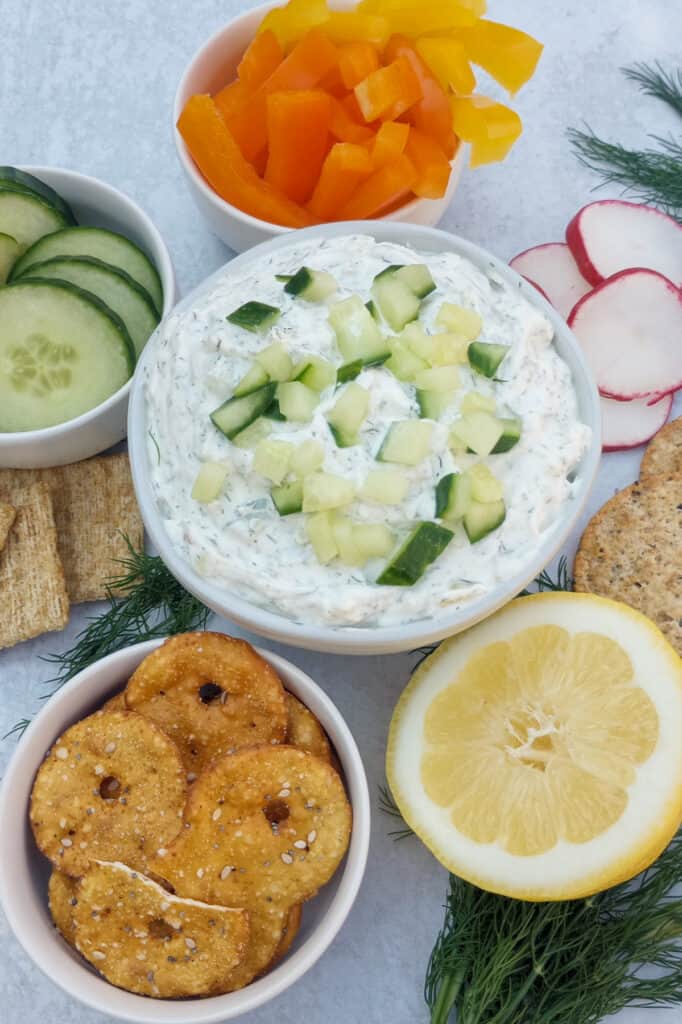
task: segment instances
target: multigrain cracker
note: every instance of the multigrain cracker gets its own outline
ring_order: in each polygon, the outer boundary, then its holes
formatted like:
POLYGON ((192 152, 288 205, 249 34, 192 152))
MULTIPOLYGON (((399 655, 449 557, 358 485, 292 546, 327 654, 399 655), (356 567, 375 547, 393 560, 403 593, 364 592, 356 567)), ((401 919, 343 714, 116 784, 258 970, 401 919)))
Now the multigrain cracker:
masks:
POLYGON ((575 589, 622 601, 651 618, 659 627, 678 653, 682 655, 682 563, 679 558, 682 547, 682 475, 662 475, 647 478, 617 493, 590 521, 581 539, 574 566, 575 589))
POLYGON ((13 506, 0 502, 0 552, 3 550, 10 530, 16 518, 16 510, 13 506))
POLYGON ((177 743, 188 772, 196 776, 211 760, 245 746, 283 742, 286 733, 287 712, 283 687, 278 676, 265 660, 245 641, 212 632, 195 632, 169 638, 142 662, 129 681, 125 694, 126 706, 153 721, 177 743))
POLYGON ((31 796, 30 819, 37 845, 59 870, 75 877, 82 875, 93 859, 119 859, 138 869, 144 869, 157 848, 168 845, 180 831, 186 792, 185 775, 177 748, 167 736, 150 721, 131 712, 99 712, 69 727, 52 746, 37 774, 31 796))
POLYGON ((57 539, 49 490, 45 484, 38 482, 15 490, 12 503, 16 510, 16 516, 4 548, 0 553, 0 648, 6 648, 49 631, 60 630, 66 625, 69 615, 69 604, 62 567, 57 550, 57 539))
POLYGON ((20 470, 0 469, 0 498, 13 504, 14 492, 30 483, 41 482, 48 486, 52 497, 59 552, 63 564, 67 590, 72 603, 99 600, 106 596, 105 581, 121 572, 120 560, 129 554, 125 536, 136 549, 142 547, 143 527, 134 492, 127 454, 121 453, 48 469, 20 470))
POLYGON ((108 981, 131 992, 156 998, 173 998, 216 994, 225 991, 226 979, 245 954, 249 933, 248 914, 242 910, 204 904, 172 896, 154 882, 121 863, 100 862, 93 864, 78 886, 78 901, 73 911, 76 928, 76 944, 79 951, 108 981))
POLYGON ((73 917, 73 912, 77 902, 77 892, 78 880, 54 869, 51 874, 48 885, 48 894, 49 908, 54 924, 64 939, 71 945, 75 945, 75 925, 73 917))
POLYGON ((682 474, 682 418, 672 421, 662 428, 649 443, 643 455, 640 470, 640 479, 643 480, 652 476, 662 474, 682 474))
POLYGON ((285 743, 311 753, 328 762, 331 760, 331 751, 330 744, 325 732, 320 723, 313 713, 293 695, 287 692, 286 696, 288 720, 285 743))

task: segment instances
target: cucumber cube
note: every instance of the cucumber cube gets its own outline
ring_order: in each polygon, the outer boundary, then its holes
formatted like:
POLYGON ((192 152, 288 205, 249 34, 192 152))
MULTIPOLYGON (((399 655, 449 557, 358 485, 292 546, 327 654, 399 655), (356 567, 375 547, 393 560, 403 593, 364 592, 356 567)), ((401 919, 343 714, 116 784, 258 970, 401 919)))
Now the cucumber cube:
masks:
POLYGON ((400 334, 400 341, 408 346, 411 352, 427 363, 431 363, 434 355, 434 337, 427 334, 422 325, 418 323, 414 322, 407 325, 400 334))
POLYGON ((272 326, 279 318, 281 312, 278 308, 256 301, 249 301, 227 316, 228 321, 254 333, 264 332, 272 326))
POLYGON ((284 290, 287 294, 301 298, 309 302, 321 302, 330 295, 337 291, 338 285, 334 277, 328 272, 310 269, 304 266, 286 282, 284 290))
POLYGON ((379 585, 402 586, 412 586, 419 580, 426 570, 443 552, 454 536, 452 531, 435 523, 423 522, 415 528, 376 581, 379 585))
POLYGON ((342 507, 352 502, 355 495, 353 484, 348 480, 333 474, 321 472, 315 472, 305 478, 303 482, 303 511, 309 513, 329 510, 342 507))
POLYGON ((272 383, 241 397, 235 396, 229 399, 211 413, 210 417, 215 426, 227 437, 232 439, 266 411, 275 397, 276 385, 272 383))
POLYGON ((463 518, 471 504, 471 479, 467 473, 452 473, 443 477, 438 483, 436 489, 436 517, 455 522, 463 518))
POLYGON ((404 500, 409 488, 409 479, 401 470, 389 468, 370 471, 367 476, 359 494, 363 500, 386 505, 398 505, 404 500))
POLYGON ((385 524, 375 523, 369 524, 355 524, 353 531, 353 542, 361 557, 363 566, 369 559, 386 557, 396 544, 393 533, 385 524))
POLYGON ((248 449, 255 448, 258 443, 270 434, 272 427, 271 421, 261 416, 239 433, 232 438, 232 444, 241 449, 248 449))
POLYGON ((354 523, 346 517, 336 516, 332 523, 333 534, 340 560, 349 566, 362 566, 367 559, 356 542, 354 523))
POLYGON ((465 531, 470 542, 475 543, 483 538, 502 524, 506 516, 506 508, 503 500, 492 502, 484 504, 473 500, 463 520, 465 531))
POLYGON ((432 351, 431 362, 436 366, 459 364, 466 364, 468 360, 468 340, 457 334, 445 332, 440 334, 432 335, 432 351))
POLYGON ((388 348, 386 341, 375 321, 360 297, 354 295, 345 300, 332 304, 329 309, 329 321, 335 333, 338 346, 345 360, 352 361, 359 359, 368 362, 384 355, 388 348))
POLYGON ((275 342, 256 355, 256 360, 265 371, 272 381, 288 381, 292 375, 293 363, 290 356, 281 343, 275 342))
POLYGON ((264 439, 258 443, 254 452, 253 469, 275 484, 280 484, 288 473, 291 460, 295 447, 292 443, 283 441, 264 439))
POLYGON ((492 452, 502 436, 503 428, 502 421, 487 411, 475 411, 466 414, 452 426, 452 433, 458 437, 466 447, 479 456, 487 456, 492 452))
POLYGON ((423 299, 430 294, 436 289, 436 285, 430 271, 426 265, 421 264, 403 266, 395 272, 395 278, 407 285, 413 293, 418 299, 423 299))
POLYGON ((348 385, 327 416, 332 431, 340 447, 348 447, 357 442, 357 434, 368 412, 370 399, 369 391, 353 382, 348 385))
POLYGON ((480 374, 489 378, 493 378, 506 355, 509 350, 508 346, 475 342, 468 345, 468 360, 471 367, 480 374))
POLYGON ((482 503, 494 503, 500 501, 503 497, 504 491, 501 483, 485 464, 479 463, 469 468, 467 472, 471 481, 471 496, 474 501, 482 503))
POLYGON ((447 331, 454 332, 464 337, 468 341, 473 341, 480 335, 483 324, 481 317, 476 311, 448 302, 442 304, 436 319, 436 323, 447 331))
POLYGON ((374 280, 372 288, 372 295, 383 317, 394 330, 399 331, 408 323, 417 319, 421 303, 419 298, 411 291, 409 287, 394 276, 385 274, 374 280))
POLYGON ((240 381, 234 391, 234 395, 238 397, 249 394, 266 385, 269 381, 269 375, 262 366, 256 363, 249 370, 246 374, 240 381))
POLYGON ((492 454, 497 454, 507 452, 517 444, 521 436, 522 424, 520 418, 513 417, 499 419, 503 429, 502 435, 495 446, 492 450, 492 454))
POLYGON ((373 300, 370 300, 365 303, 366 307, 373 319, 378 322, 380 319, 380 314, 378 308, 373 300))
POLYGON ((208 461, 201 464, 191 492, 192 499, 202 503, 208 503, 216 499, 221 492, 228 473, 228 468, 224 464, 208 461))
POLYGON ((404 382, 412 382, 419 371, 428 368, 428 364, 422 359, 413 353, 408 346, 399 341, 394 341, 391 347, 391 354, 385 365, 394 375, 398 379, 404 382))
POLYGON ((355 379, 361 373, 363 369, 381 366, 389 359, 390 353, 386 350, 380 357, 366 361, 362 359, 358 359, 343 365, 338 369, 337 376, 337 384, 341 384, 355 379))
POLYGON ((321 392, 326 388, 332 386, 336 383, 336 369, 329 361, 317 356, 309 356, 294 373, 294 378, 317 392, 321 392))
POLYGON ((300 512, 302 508, 303 484, 298 480, 273 487, 271 491, 271 496, 280 516, 284 516, 300 512))
POLYGON ((482 411, 488 412, 494 414, 496 410, 496 402, 494 397, 485 395, 476 391, 472 391, 467 393, 462 400, 460 408, 463 415, 475 412, 482 411))
POLYGON ((454 392, 442 391, 417 390, 416 395, 421 417, 427 419, 438 420, 442 414, 454 401, 455 396, 454 392))
POLYGON ((452 391, 458 388, 460 380, 458 367, 454 366, 446 366, 437 368, 428 368, 417 373, 414 380, 415 385, 418 389, 437 392, 452 391))
POLYGON ((305 526, 307 535, 313 548, 317 560, 322 564, 326 564, 334 559, 338 554, 338 548, 334 536, 330 514, 326 512, 321 512, 307 518, 305 526))
POLYGON ((306 422, 311 419, 319 403, 319 394, 301 382, 293 381, 292 382, 282 383, 278 386, 277 396, 280 412, 288 421, 306 422))
POLYGON ((432 424, 421 420, 397 421, 391 425, 377 456, 378 461, 414 466, 418 464, 429 454, 432 434, 432 424))
POLYGON ((324 461, 324 449, 321 443, 315 440, 311 439, 303 442, 295 449, 291 457, 290 466, 290 471, 298 477, 303 478, 312 473, 322 465, 324 461))

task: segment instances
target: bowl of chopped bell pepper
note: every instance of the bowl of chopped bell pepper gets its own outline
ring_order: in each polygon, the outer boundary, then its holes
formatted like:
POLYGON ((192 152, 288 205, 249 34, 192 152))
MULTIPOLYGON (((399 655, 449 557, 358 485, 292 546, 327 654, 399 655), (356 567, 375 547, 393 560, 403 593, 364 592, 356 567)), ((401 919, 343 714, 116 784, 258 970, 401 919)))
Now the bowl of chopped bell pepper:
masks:
POLYGON ((505 104, 476 93, 475 65, 482 68, 512 94, 532 76, 543 46, 519 30, 484 19, 485 0, 291 0, 284 6, 268 4, 243 13, 211 37, 190 61, 176 93, 174 117, 177 152, 194 200, 210 229, 234 250, 241 251, 289 230, 325 222, 379 218, 433 226, 441 219, 454 194, 468 153, 471 167, 504 159, 523 129, 519 115, 505 104))

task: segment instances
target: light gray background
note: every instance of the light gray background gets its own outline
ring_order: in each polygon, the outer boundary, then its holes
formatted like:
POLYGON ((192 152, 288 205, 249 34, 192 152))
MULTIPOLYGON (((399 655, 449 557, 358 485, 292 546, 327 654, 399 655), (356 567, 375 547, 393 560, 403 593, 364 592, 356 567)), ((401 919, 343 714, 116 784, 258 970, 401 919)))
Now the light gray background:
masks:
MULTIPOLYGON (((0 164, 47 164, 75 169, 104 179, 136 198, 154 219, 170 247, 183 295, 230 257, 230 252, 206 231, 185 190, 172 143, 171 111, 174 91, 186 62, 208 35, 250 4, 231 0, 114 0, 0 0, 0 164)), ((678 0, 490 0, 491 16, 529 30, 547 44, 537 76, 514 100, 527 129, 506 163, 467 173, 442 226, 486 247, 505 260, 532 244, 561 239, 567 221, 589 198, 596 179, 577 164, 563 135, 566 127, 584 121, 613 139, 641 145, 647 132, 662 134, 676 126, 674 118, 654 100, 644 98, 618 74, 619 66, 637 60, 680 61, 682 11, 678 0)), ((249 1024, 305 1021, 309 1024, 410 1024, 426 1020, 422 989, 425 966, 441 920, 447 874, 415 839, 395 844, 386 836, 391 822, 376 810, 377 785, 383 778, 384 743, 391 711, 416 659, 411 655, 354 659, 280 649, 312 675, 337 702, 358 741, 368 773, 375 810, 369 867, 357 904, 333 947, 304 979, 270 1005, 248 1016, 249 1024)), ((44 978, 17 945, 0 914, 0 1020, 5 1024, 42 1020, 55 1024, 102 1024, 108 1019, 75 1003, 44 978)), ((0 737, 18 719, 35 711, 49 669, 38 656, 67 648, 93 607, 78 607, 63 635, 49 635, 0 654, 0 737)), ((595 511, 615 490, 637 478, 640 452, 606 455, 590 508, 595 511)), ((618 1024, 680 1024, 681 1009, 623 1012, 618 1024)), ((13 740, 0 743, 0 769, 12 752, 13 740)))

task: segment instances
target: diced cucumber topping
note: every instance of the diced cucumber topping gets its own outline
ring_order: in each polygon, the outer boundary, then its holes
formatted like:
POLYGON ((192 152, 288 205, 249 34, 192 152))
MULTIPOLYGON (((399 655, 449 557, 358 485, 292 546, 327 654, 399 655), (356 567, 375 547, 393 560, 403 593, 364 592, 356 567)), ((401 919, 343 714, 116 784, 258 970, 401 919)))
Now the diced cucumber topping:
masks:
POLYGON ((383 365, 389 358, 390 353, 386 352, 379 357, 368 361, 361 359, 355 360, 340 367, 337 372, 337 383, 342 384, 354 379, 366 368, 377 367, 383 365))
POLYGON ((446 302, 442 304, 436 319, 436 323, 447 331, 452 331, 463 337, 468 341, 473 341, 480 335, 483 325, 481 317, 477 312, 455 304, 446 302))
POLYGON ((385 557, 390 551, 394 545, 394 539, 391 530, 383 524, 358 524, 345 517, 336 517, 332 523, 333 534, 341 561, 349 565, 358 566, 364 566, 370 559, 385 557))
POLYGON ((231 440, 263 414, 274 398, 277 386, 273 384, 268 384, 256 391, 244 396, 230 398, 210 414, 210 418, 216 427, 231 440))
POLYGON ((228 469, 224 464, 213 462, 203 462, 200 467, 191 492, 192 499, 202 503, 209 503, 219 496, 228 474, 228 469))
POLYGON ((284 516, 300 512, 302 510, 303 492, 303 486, 302 481, 297 480, 282 485, 273 487, 271 491, 271 496, 280 516, 284 516))
POLYGON ((416 527, 378 578, 376 582, 381 585, 398 586, 412 586, 420 579, 430 565, 442 554, 454 535, 452 531, 435 523, 423 522, 416 527))
POLYGON ((372 286, 372 295, 382 315, 389 325, 396 331, 400 331, 406 324, 417 319, 421 303, 420 299, 411 291, 409 287, 395 276, 385 274, 376 278, 372 286))
POLYGON ((500 419, 485 411, 475 411, 466 414, 452 426, 452 433, 471 451, 480 456, 486 456, 493 452, 503 433, 503 425, 500 419))
POLYGON ((398 505, 404 500, 409 488, 409 480, 402 470, 388 468, 369 471, 359 495, 363 500, 386 505, 398 505))
POLYGON ((278 440, 264 439, 259 442, 254 452, 253 469, 277 485, 283 481, 288 472, 292 456, 295 450, 295 446, 289 442, 278 440))
POLYGON ((317 559, 322 564, 326 564, 335 558, 338 553, 338 548, 336 543, 332 526, 332 518, 328 512, 321 512, 307 518, 305 526, 307 534, 317 559))
POLYGON ((483 503, 472 501, 463 521, 464 527, 470 542, 475 543, 483 538, 502 524, 506 515, 506 508, 503 500, 489 503, 483 503))
POLYGON ((280 310, 275 307, 256 301, 249 301, 227 316, 228 321, 254 333, 263 332, 272 326, 280 316, 280 310))
POLYGON ((318 356, 309 356, 303 362, 300 367, 294 371, 294 378, 317 392, 321 392, 336 383, 337 375, 336 370, 332 363, 318 356))
POLYGON ((421 417, 427 419, 438 420, 444 411, 454 402, 455 396, 455 392, 422 390, 417 389, 416 395, 421 417))
POLYGON ((396 272, 402 269, 404 265, 393 264, 386 267, 375 276, 374 280, 378 280, 385 277, 389 277, 394 276, 396 272))
POLYGON ((254 364, 240 381, 234 391, 234 396, 239 397, 249 394, 263 387, 269 383, 270 379, 268 374, 262 366, 256 363, 254 364))
POLYGON ((291 457, 290 467, 290 471, 298 477, 302 478, 312 473, 323 464, 325 455, 324 448, 320 442, 312 439, 303 442, 297 446, 291 457))
POLYGON ((467 351, 469 364, 478 373, 489 378, 493 378, 509 350, 509 346, 476 342, 472 342, 468 347, 467 351))
POLYGON ((409 348, 411 352, 427 363, 431 363, 434 355, 434 338, 426 333, 421 323, 414 322, 407 325, 400 334, 400 342, 406 344, 409 348))
POLYGON ((428 364, 422 359, 413 353, 407 345, 399 341, 394 341, 391 347, 391 354, 385 365, 398 379, 404 382, 413 382, 415 377, 420 371, 428 368, 428 364))
POLYGON ((522 422, 518 417, 500 418, 503 430, 502 434, 492 451, 493 454, 500 454, 508 451, 516 445, 520 439, 522 428, 522 422))
POLYGON ((466 394, 462 400, 460 408, 462 414, 465 415, 473 412, 484 411, 495 414, 496 408, 496 402, 494 397, 485 395, 476 391, 471 391, 466 394))
POLYGON ((437 368, 429 368, 421 371, 416 374, 414 382, 418 389, 439 392, 452 391, 458 388, 460 381, 458 368, 455 366, 446 366, 437 368))
POLYGON ((460 520, 467 512, 471 502, 471 493, 472 489, 471 480, 467 473, 450 473, 442 478, 438 483, 436 489, 436 517, 453 522, 460 520))
POLYGON ((338 346, 344 359, 351 362, 360 359, 367 363, 382 357, 388 352, 387 342, 359 295, 354 295, 345 300, 332 304, 329 310, 329 321, 335 333, 338 346))
POLYGON ((20 250, 18 242, 11 236, 0 232, 0 285, 4 284, 14 263, 18 257, 20 250))
POLYGON ((395 277, 408 286, 415 296, 420 299, 424 299, 436 289, 436 284, 427 266, 423 264, 416 264, 414 265, 407 265, 400 268, 395 272, 395 277))
POLYGON ((262 440, 269 435, 272 429, 272 423, 267 419, 261 416, 239 433, 232 438, 232 444, 241 449, 252 449, 262 440))
POLYGON ((262 415, 265 417, 273 421, 283 422, 286 418, 281 412, 279 403, 277 397, 275 397, 262 415))
POLYGON ((274 342, 256 355, 256 360, 265 371, 271 381, 287 381, 291 378, 293 369, 293 362, 290 356, 282 344, 278 342, 274 342))
POLYGON ((337 516, 332 521, 333 533, 338 552, 338 556, 343 563, 353 566, 362 566, 365 560, 355 542, 354 533, 354 526, 351 520, 345 517, 337 516))
POLYGON ((303 479, 303 511, 309 513, 329 510, 347 505, 353 501, 355 494, 353 484, 348 480, 333 474, 321 472, 316 472, 303 479))
POLYGON ((367 415, 369 409, 370 397, 369 393, 366 389, 355 383, 349 383, 340 397, 327 415, 327 419, 338 446, 343 447, 350 447, 358 442, 358 432, 367 415))
POLYGON ((457 334, 446 332, 432 335, 432 352, 431 360, 434 366, 461 364, 466 364, 468 360, 468 340, 457 334))
POLYGON ((298 381, 293 381, 285 383, 281 383, 278 387, 277 397, 281 414, 289 421, 306 422, 311 419, 319 402, 319 393, 315 391, 298 381))
POLYGON ((391 425, 377 456, 378 461, 395 463, 414 466, 420 462, 429 454, 432 434, 432 424, 421 420, 398 421, 391 425))
POLYGON ((469 468, 467 472, 471 482, 471 496, 474 501, 484 503, 493 503, 502 499, 504 492, 501 482, 496 478, 487 465, 480 463, 469 468))
POLYGON ((378 308, 373 300, 370 300, 365 303, 367 309, 374 320, 378 322, 380 318, 380 314, 378 308))
POLYGON ((293 275, 283 274, 275 274, 275 278, 278 282, 286 284, 292 279, 293 275))
POLYGON ((304 266, 285 284, 284 290, 287 294, 298 297, 310 302, 320 302, 338 290, 338 285, 333 275, 324 271, 312 270, 304 266))

